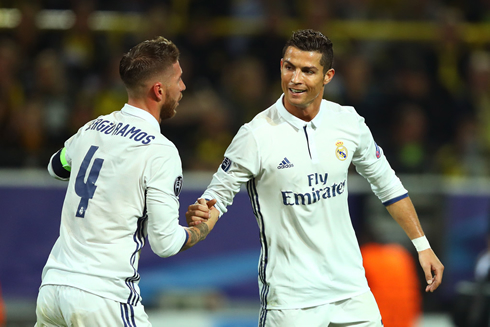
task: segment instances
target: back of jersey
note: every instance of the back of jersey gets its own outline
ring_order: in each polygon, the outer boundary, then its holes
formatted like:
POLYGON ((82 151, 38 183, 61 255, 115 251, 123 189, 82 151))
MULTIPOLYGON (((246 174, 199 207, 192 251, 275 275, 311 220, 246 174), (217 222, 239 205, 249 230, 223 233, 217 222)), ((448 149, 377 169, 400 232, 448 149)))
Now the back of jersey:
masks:
MULTIPOLYGON (((161 135, 157 121, 145 116, 150 114, 134 107, 124 109, 99 118, 87 124, 65 143, 66 157, 71 167, 71 174, 63 207, 60 235, 51 253, 43 273, 43 285, 52 284, 73 286, 113 300, 135 304, 140 300, 138 286, 139 274, 137 273, 139 253, 145 242, 147 218, 146 213, 147 186, 155 172, 152 166, 155 160, 162 162, 169 162, 170 175, 181 175, 181 163, 175 146, 161 135)), ((170 205, 178 218, 178 200, 176 194, 168 194, 170 205)))

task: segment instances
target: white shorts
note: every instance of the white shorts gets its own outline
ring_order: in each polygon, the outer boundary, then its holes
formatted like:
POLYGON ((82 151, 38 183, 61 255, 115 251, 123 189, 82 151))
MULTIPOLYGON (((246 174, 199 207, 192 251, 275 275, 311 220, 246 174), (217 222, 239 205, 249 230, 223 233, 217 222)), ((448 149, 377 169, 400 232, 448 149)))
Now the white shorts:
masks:
POLYGON ((259 327, 302 327, 306 326, 311 327, 346 327, 350 326, 361 327, 382 327, 383 325, 379 309, 372 293, 369 291, 358 296, 344 300, 318 306, 298 309, 276 310, 262 310, 259 319, 259 327))
POLYGON ((58 285, 43 285, 39 291, 36 310, 37 320, 35 327, 50 327, 59 326, 82 327, 106 326, 137 327, 147 327, 151 325, 141 303, 136 306, 131 305, 104 298, 73 287, 58 285))

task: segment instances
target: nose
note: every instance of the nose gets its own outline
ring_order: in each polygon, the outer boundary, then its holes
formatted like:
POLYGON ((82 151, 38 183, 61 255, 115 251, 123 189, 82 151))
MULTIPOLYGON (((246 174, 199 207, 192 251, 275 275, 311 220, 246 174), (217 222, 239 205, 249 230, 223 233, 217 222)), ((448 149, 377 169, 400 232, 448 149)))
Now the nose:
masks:
POLYGON ((292 75, 291 82, 295 84, 297 84, 301 83, 300 76, 301 72, 299 70, 295 70, 292 75))
POLYGON ((182 80, 181 83, 181 89, 180 87, 181 91, 181 92, 185 90, 186 90, 186 86, 182 80))

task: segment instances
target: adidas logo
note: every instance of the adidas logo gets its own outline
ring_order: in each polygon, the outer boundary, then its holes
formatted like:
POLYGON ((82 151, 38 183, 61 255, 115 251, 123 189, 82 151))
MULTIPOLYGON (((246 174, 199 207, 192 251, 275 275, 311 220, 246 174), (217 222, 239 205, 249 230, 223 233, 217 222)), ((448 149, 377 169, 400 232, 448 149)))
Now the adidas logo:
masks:
POLYGON ((277 166, 277 169, 284 169, 288 168, 293 167, 295 166, 285 157, 283 161, 277 166))

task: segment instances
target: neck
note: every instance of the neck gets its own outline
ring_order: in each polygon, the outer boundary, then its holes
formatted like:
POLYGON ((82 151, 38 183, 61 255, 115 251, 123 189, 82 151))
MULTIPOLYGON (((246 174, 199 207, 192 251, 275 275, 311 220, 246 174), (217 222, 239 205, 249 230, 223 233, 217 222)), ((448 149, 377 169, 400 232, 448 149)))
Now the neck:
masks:
POLYGON ((315 117, 318 113, 320 109, 321 100, 320 98, 320 103, 316 103, 316 101, 303 108, 295 106, 289 103, 286 103, 283 98, 283 104, 287 111, 294 116, 304 121, 308 122, 314 119, 315 117))
POLYGON ((156 103, 138 99, 130 98, 128 100, 128 104, 135 107, 148 112, 159 122, 161 122, 160 115, 160 110, 156 105, 156 103))

